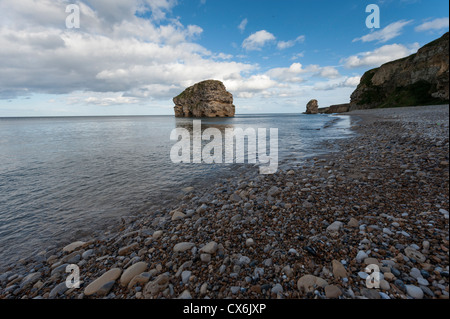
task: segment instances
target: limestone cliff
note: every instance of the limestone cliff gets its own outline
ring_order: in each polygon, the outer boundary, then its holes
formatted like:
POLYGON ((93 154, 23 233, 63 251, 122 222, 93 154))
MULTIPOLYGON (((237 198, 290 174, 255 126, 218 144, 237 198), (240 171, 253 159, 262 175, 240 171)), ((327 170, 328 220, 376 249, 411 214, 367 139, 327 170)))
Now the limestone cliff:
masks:
POLYGON ((190 87, 173 99, 175 106, 175 117, 233 117, 235 114, 235 107, 233 104, 233 95, 227 91, 223 83, 215 80, 208 80, 196 84, 190 87))
POLYGON ((359 85, 351 96, 350 110, 389 107, 423 105, 448 103, 449 97, 449 34, 448 32, 440 38, 430 43, 419 49, 417 53, 405 58, 387 63, 378 68, 366 72, 363 76, 359 85))

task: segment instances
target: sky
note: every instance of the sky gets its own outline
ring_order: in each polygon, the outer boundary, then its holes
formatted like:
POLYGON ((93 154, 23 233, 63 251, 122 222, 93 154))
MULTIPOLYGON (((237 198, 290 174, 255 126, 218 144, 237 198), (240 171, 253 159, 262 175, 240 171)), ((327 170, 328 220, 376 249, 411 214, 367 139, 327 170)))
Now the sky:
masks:
POLYGON ((449 3, 444 0, 340 0, 125 0, 0 0, 0 117, 138 115, 172 115, 174 105, 172 99, 186 88, 200 81, 210 79, 221 80, 233 95, 237 114, 268 113, 303 113, 309 100, 317 99, 321 107, 348 102, 362 75, 368 70, 387 62, 413 54, 422 46, 443 35, 449 28, 449 3), (380 14, 380 27, 369 29, 365 22, 370 13, 365 10, 369 4, 377 4, 380 14), (74 11, 66 11, 67 6, 73 4, 80 9, 79 28, 68 28, 66 20, 72 21, 74 11))

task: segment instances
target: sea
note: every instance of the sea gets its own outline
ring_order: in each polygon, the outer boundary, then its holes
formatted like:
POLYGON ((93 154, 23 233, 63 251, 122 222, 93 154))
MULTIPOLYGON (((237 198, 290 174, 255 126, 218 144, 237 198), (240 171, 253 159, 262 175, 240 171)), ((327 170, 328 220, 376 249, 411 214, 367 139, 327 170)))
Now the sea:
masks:
MULTIPOLYGON (((234 176, 243 170, 258 170, 258 164, 250 163, 236 164, 174 163, 170 153, 177 141, 170 138, 175 129, 182 128, 192 131, 193 119, 177 118, 170 116, 121 116, 117 117, 62 117, 0 118, 0 271, 21 259, 70 241, 100 234, 120 221, 123 216, 134 216, 148 213, 177 201, 186 189, 197 189, 221 179, 234 176)), ((251 114, 227 118, 201 119, 202 129, 216 128, 223 133, 228 129, 266 129, 268 138, 271 129, 278 129, 278 153, 279 169, 295 164, 301 164, 307 158, 337 150, 323 146, 323 142, 353 136, 350 118, 342 115, 268 114, 251 114)))

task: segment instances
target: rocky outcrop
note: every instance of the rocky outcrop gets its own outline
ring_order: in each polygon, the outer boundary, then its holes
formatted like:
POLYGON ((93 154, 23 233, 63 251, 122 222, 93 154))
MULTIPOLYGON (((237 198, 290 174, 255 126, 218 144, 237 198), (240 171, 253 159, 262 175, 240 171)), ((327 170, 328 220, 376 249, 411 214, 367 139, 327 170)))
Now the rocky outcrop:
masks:
POLYGON ((351 96, 350 110, 386 107, 410 106, 449 103, 449 33, 446 33, 440 38, 430 43, 419 49, 417 53, 402 59, 387 63, 378 68, 370 70, 364 74, 359 85, 351 96))
POLYGON ((347 104, 343 104, 335 105, 330 106, 327 112, 329 114, 340 113, 344 113, 349 111, 350 105, 348 102, 347 104))
POLYGON ((332 105, 332 106, 324 108, 319 108, 319 113, 324 114, 328 114, 343 113, 348 112, 350 107, 350 104, 346 104, 332 105))
POLYGON ((233 95, 227 91, 223 83, 215 80, 208 80, 196 84, 190 87, 173 99, 175 106, 175 117, 233 117, 235 114, 235 107, 233 104, 233 95))
POLYGON ((314 100, 309 101, 307 105, 306 113, 304 114, 318 114, 319 112, 319 105, 317 100, 313 99, 314 100))

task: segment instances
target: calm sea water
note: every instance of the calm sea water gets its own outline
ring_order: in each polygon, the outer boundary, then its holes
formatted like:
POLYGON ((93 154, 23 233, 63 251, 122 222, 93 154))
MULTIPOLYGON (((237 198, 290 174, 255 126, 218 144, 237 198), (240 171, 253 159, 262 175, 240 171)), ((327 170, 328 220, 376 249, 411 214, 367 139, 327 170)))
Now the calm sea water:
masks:
MULTIPOLYGON (((149 116, 145 117, 79 117, 57 118, 0 118, 0 269, 11 263, 64 241, 102 232, 106 226, 119 222, 121 216, 135 214, 153 209, 179 196, 185 187, 198 187, 214 178, 231 175, 237 166, 231 165, 183 164, 173 164, 170 159, 170 151, 175 142, 170 141, 170 132, 177 127, 192 127, 192 119, 176 119, 171 116, 149 116)), ((298 162, 308 156, 329 151, 320 148, 319 143, 326 139, 343 138, 352 134, 349 129, 350 121, 346 116, 336 117, 325 115, 272 114, 268 115, 243 115, 230 119, 202 119, 202 128, 213 127, 223 130, 227 128, 279 128, 279 161, 298 162)), ((248 164, 241 167, 257 170, 254 165, 248 164)))

